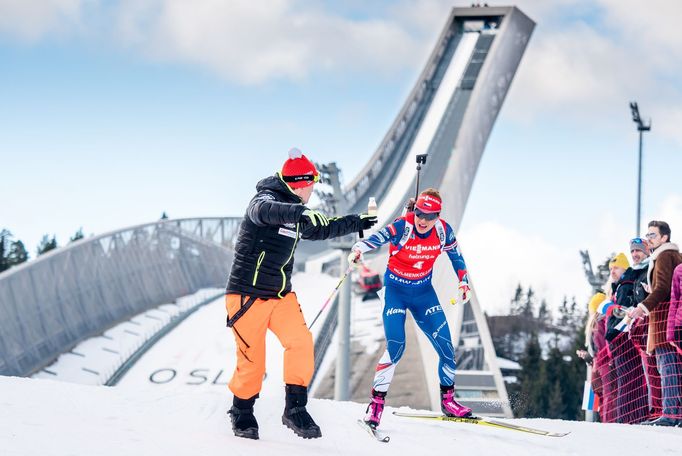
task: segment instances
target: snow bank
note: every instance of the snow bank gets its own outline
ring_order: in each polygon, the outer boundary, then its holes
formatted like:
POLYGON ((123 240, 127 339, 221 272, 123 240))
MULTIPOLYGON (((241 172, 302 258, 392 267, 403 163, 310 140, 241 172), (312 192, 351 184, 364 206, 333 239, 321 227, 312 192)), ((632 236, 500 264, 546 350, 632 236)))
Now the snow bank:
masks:
POLYGON ((430 422, 392 416, 388 407, 381 428, 392 437, 389 444, 375 442, 355 421, 364 414, 364 404, 311 399, 309 410, 322 429, 323 438, 314 440, 301 440, 281 424, 282 398, 263 397, 256 402, 256 412, 260 425, 261 441, 252 441, 233 437, 226 413, 228 395, 212 389, 169 389, 90 386, 40 379, 0 377, 0 453, 4 456, 35 455, 46 456, 83 455, 115 456, 128 455, 160 456, 177 455, 277 455, 316 456, 321 454, 348 455, 374 454, 378 451, 388 451, 397 455, 419 455, 439 453, 518 456, 536 455, 621 454, 677 454, 682 446, 682 429, 674 429, 550 420, 512 420, 521 423, 557 431, 572 431, 571 435, 561 438, 544 437, 465 424, 430 422))

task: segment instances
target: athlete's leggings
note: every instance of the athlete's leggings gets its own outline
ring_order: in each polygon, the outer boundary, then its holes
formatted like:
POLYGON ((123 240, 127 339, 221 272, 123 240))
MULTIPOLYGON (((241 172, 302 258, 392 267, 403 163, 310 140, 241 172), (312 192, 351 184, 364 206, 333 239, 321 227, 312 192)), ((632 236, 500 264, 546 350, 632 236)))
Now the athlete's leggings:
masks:
POLYGON ((454 357, 454 349, 452 343, 448 324, 434 289, 430 282, 421 286, 399 285, 386 281, 385 294, 385 303, 383 313, 383 321, 386 340, 386 350, 377 365, 373 385, 374 391, 387 392, 396 367, 404 352, 405 344, 405 322, 407 309, 411 312, 418 326, 431 342, 439 357, 438 371, 440 383, 447 386, 453 385, 456 365, 454 357))

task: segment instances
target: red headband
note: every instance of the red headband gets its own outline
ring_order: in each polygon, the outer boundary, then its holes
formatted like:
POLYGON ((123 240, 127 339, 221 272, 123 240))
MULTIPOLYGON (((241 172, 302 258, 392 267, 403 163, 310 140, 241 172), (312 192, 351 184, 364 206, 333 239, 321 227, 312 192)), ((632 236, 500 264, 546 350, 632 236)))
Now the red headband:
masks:
POLYGON ((437 213, 441 212, 442 207, 442 203, 440 199, 434 196, 428 195, 420 195, 416 202, 415 207, 425 213, 437 213))

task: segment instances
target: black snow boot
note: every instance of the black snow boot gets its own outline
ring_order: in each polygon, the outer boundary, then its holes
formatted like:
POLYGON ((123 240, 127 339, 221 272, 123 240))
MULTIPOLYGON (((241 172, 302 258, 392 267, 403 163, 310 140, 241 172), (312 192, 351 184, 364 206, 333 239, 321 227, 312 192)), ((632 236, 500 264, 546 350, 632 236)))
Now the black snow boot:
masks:
POLYGON ((258 396, 258 394, 248 399, 241 399, 234 395, 233 405, 227 413, 230 415, 233 431, 235 436, 252 439, 259 439, 258 430, 258 424, 253 413, 255 400, 258 396))
POLYGON ((286 403, 282 419, 282 423, 294 431, 295 434, 306 439, 321 437, 321 432, 319 427, 306 410, 307 398, 307 388, 303 386, 287 384, 285 387, 286 397, 286 403))

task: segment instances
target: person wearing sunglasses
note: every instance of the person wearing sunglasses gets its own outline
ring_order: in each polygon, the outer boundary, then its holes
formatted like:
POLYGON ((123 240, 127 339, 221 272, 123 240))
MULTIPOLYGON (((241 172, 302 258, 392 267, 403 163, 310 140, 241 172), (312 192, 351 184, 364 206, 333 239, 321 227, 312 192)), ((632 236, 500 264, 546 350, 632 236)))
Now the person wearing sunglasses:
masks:
POLYGON ((638 237, 630 240, 630 252, 633 263, 631 267, 625 254, 621 253, 609 262, 610 276, 614 290, 614 300, 621 309, 616 314, 623 314, 643 300, 648 294, 642 281, 646 282, 646 278, 648 263, 648 245, 646 240, 638 237), (616 263, 621 264, 622 268, 614 267, 616 263), (615 291, 616 289, 620 290, 616 295, 615 291))
POLYGON ((622 303, 626 307, 635 307, 647 297, 648 293, 645 288, 647 280, 647 276, 649 264, 649 245, 646 239, 641 237, 637 237, 630 240, 630 253, 632 261, 631 269, 634 274, 633 289, 632 294, 627 303, 622 303))
POLYGON ((253 413, 254 403, 260 392, 265 372, 265 345, 267 328, 274 332, 284 347, 284 375, 286 399, 282 422, 299 436, 305 438, 321 437, 320 429, 306 410, 308 386, 314 370, 313 341, 291 285, 295 249, 300 239, 318 240, 341 236, 369 229, 376 223, 376 217, 365 214, 348 215, 331 219, 319 212, 306 207, 313 192, 314 184, 319 181, 319 173, 314 164, 297 149, 292 149, 280 172, 261 180, 256 187, 257 192, 250 202, 240 226, 231 269, 226 289, 227 326, 231 328, 237 345, 237 364, 228 387, 234 395, 233 404, 229 411, 234 434, 239 437, 258 439, 258 424, 253 413))
POLYGON ((422 192, 417 199, 413 210, 364 240, 355 244, 349 257, 349 263, 360 262, 362 254, 388 243, 390 256, 385 274, 383 321, 386 343, 386 348, 377 365, 365 422, 376 429, 380 422, 386 396, 397 365, 405 350, 405 323, 407 311, 411 312, 419 328, 426 336, 439 356, 438 375, 440 382, 441 410, 445 415, 463 417, 471 415, 471 409, 455 401, 454 378, 456 365, 453 346, 447 321, 431 282, 433 268, 436 258, 442 253, 446 253, 454 269, 458 286, 459 303, 468 303, 470 291, 466 266, 451 226, 439 217, 442 206, 442 198, 436 189, 427 189, 422 192))
POLYGON ((655 353, 657 366, 661 378, 662 394, 662 414, 660 418, 643 424, 662 426, 674 426, 682 423, 682 358, 666 339, 667 321, 670 304, 672 277, 674 270, 682 261, 678 246, 670 241, 671 237, 671 231, 669 225, 663 221, 650 221, 646 236, 652 252, 647 277, 647 283, 650 294, 627 314, 634 320, 648 314, 649 319, 647 343, 647 353, 655 353))
MULTIPOLYGON (((660 378, 656 364, 656 357, 652 354, 648 354, 646 349, 648 334, 648 318, 630 321, 629 332, 629 337, 639 354, 641 360, 649 397, 648 418, 659 417, 661 412, 660 378)), ((633 262, 631 267, 635 274, 631 299, 627 306, 629 311, 635 307, 647 297, 649 293, 645 289, 647 282, 650 254, 648 241, 641 236, 630 240, 630 251, 633 262)))

